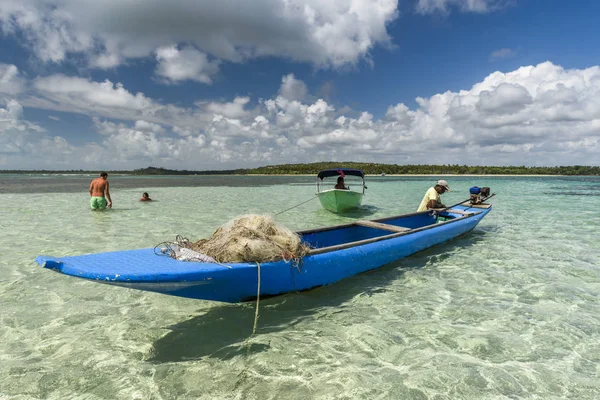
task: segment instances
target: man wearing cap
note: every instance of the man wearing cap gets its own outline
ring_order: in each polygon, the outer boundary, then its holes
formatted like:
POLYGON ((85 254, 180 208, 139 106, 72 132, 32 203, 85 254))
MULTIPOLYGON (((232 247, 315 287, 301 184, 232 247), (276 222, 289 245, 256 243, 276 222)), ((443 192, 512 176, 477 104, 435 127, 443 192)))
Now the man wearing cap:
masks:
POLYGON ((417 211, 418 212, 425 211, 429 209, 436 208, 445 208, 445 206, 440 199, 440 195, 450 190, 448 183, 444 180, 438 180, 436 185, 428 189, 417 211))

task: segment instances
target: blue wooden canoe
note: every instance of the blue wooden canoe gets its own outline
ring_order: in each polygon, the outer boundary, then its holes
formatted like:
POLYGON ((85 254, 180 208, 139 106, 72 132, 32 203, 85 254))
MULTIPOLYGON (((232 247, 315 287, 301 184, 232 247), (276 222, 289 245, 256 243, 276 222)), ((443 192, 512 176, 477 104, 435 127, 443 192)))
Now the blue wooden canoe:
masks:
MULTIPOLYGON (((362 220, 347 224, 298 232, 312 250, 298 262, 277 261, 260 264, 260 296, 270 296, 303 290, 334 283, 344 278, 377 268, 471 231, 491 209, 491 205, 486 204, 474 206, 464 203, 439 214, 429 211, 372 220, 362 220)), ((235 263, 225 266, 220 264, 178 261, 169 257, 155 255, 153 248, 61 257, 38 256, 35 261, 44 267, 68 275, 108 284, 184 297, 227 302, 237 302, 256 299, 259 267, 254 263, 235 263)))

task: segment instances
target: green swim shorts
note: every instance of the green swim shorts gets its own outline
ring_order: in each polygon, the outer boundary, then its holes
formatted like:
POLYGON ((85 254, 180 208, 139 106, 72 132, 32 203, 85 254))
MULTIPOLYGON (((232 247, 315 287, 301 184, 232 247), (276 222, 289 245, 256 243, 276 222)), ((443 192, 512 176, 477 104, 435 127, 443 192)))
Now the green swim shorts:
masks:
POLYGON ((90 206, 92 210, 104 210, 108 204, 107 200, 103 197, 97 196, 93 196, 90 200, 90 206))

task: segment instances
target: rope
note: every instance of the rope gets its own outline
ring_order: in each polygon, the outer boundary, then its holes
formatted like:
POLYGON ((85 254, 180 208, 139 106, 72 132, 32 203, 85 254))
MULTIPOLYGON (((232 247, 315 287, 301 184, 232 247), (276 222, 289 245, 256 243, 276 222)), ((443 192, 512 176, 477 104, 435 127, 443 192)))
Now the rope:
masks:
POLYGON ((183 237, 182 235, 176 235, 175 241, 168 241, 162 242, 158 244, 154 247, 154 254, 161 256, 168 256, 174 258, 173 255, 176 251, 172 247, 176 246, 180 248, 186 248, 191 249, 191 243, 188 238, 183 237))
POLYGON ((259 310, 260 290, 260 263, 256 262, 258 270, 258 276, 257 293, 257 297, 255 315, 253 329, 252 334, 254 335, 256 331, 258 318, 259 316, 259 310))
POLYGON ((313 197, 305 201, 294 206, 279 212, 273 215, 275 215, 276 216, 290 210, 306 203, 310 201, 315 199, 316 197, 317 196, 313 196, 313 197))
MULTIPOLYGON (((153 250, 155 255, 162 256, 167 256, 172 258, 177 259, 177 253, 176 249, 187 249, 192 250, 192 244, 189 239, 180 235, 176 235, 175 241, 168 241, 162 242, 156 245, 153 250)), ((227 268, 232 269, 232 267, 228 265, 222 263, 215 260, 210 257, 212 260, 199 259, 192 261, 205 262, 210 262, 227 268)))

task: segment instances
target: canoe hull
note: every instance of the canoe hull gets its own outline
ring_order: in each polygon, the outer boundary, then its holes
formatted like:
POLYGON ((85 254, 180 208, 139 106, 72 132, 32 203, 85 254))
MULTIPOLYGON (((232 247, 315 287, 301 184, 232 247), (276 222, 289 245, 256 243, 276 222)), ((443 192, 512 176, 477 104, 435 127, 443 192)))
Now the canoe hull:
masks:
POLYGON ((357 208, 361 205, 363 198, 363 194, 361 193, 348 190, 331 189, 331 190, 324 191, 317 193, 317 195, 322 206, 329 211, 336 213, 339 213, 357 208))
POLYGON ((42 256, 35 259, 38 264, 61 273, 102 283, 184 297, 235 303, 256 298, 260 275, 260 296, 271 296, 313 288, 334 283, 347 277, 380 267, 471 231, 492 208, 488 208, 471 215, 455 215, 452 221, 436 223, 436 217, 428 213, 416 213, 406 217, 402 216, 378 220, 390 224, 407 226, 409 230, 404 233, 395 233, 368 227, 345 226, 328 228, 300 233, 306 242, 321 249, 302 258, 300 262, 238 263, 227 265, 178 261, 166 256, 157 256, 152 248, 57 258, 42 256), (336 241, 357 239, 363 244, 333 250, 336 241))

